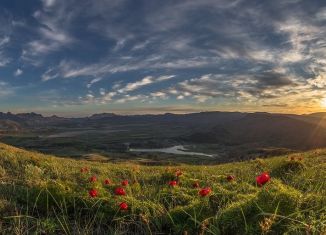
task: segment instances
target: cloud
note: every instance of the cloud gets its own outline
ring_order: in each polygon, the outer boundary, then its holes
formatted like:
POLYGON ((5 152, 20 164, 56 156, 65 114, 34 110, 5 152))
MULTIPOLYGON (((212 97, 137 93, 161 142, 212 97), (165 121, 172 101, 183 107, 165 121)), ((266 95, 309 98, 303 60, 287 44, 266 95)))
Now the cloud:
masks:
POLYGON ((169 80, 175 77, 175 75, 164 75, 158 77, 148 76, 138 81, 128 83, 122 86, 122 81, 118 82, 117 84, 113 86, 113 90, 107 91, 103 88, 100 88, 98 97, 91 93, 87 93, 85 97, 79 97, 80 104, 103 104, 112 103, 123 104, 129 102, 136 101, 147 102, 151 100, 155 100, 159 98, 162 99, 168 99, 168 93, 158 92, 150 92, 147 95, 141 94, 130 95, 129 93, 137 90, 144 87, 157 83, 169 80))
POLYGON ((42 77, 42 81, 46 81, 51 80, 58 77, 59 75, 53 68, 49 68, 46 72, 42 74, 41 79, 42 77))
POLYGON ((68 5, 65 1, 60 1, 60 5, 57 0, 42 0, 43 4, 43 9, 38 10, 34 12, 33 17, 38 21, 39 25, 37 29, 38 39, 33 40, 26 43, 23 50, 21 57, 22 60, 33 65, 39 65, 44 62, 38 58, 42 56, 43 57, 51 53, 59 51, 75 41, 73 37, 70 34, 67 28, 70 24, 71 16, 67 11, 68 5))
POLYGON ((314 88, 316 88, 321 89, 326 88, 326 75, 319 75, 315 78, 311 79, 308 80, 308 84, 312 86, 314 88))
POLYGON ((152 77, 150 76, 146 77, 145 76, 142 80, 134 82, 135 83, 129 83, 123 88, 118 90, 118 92, 123 93, 135 90, 139 88, 153 83, 152 77))
POLYGON ((22 15, 20 10, 6 7, 6 13, 0 10, 0 22, 3 26, 0 30, 0 64, 7 74, 19 75, 18 70, 13 73, 12 68, 24 68, 24 82, 34 84, 40 90, 49 85, 61 90, 68 103, 81 105, 98 104, 118 104, 122 107, 129 102, 142 105, 152 102, 156 104, 174 102, 179 105, 186 104, 213 105, 230 105, 266 107, 279 107, 273 103, 287 104, 291 108, 298 100, 311 105, 317 103, 318 97, 325 95, 326 55, 325 7, 322 1, 278 0, 259 4, 255 1, 204 0, 139 2, 139 7, 135 8, 133 2, 128 0, 79 0, 42 0, 37 4, 31 4, 22 15), (41 74, 40 78, 44 83, 38 84, 35 80, 35 74, 41 74), (10 63, 16 63, 11 67, 5 68, 10 63), (37 66, 30 70, 29 66, 37 66), (16 57, 21 52, 21 58, 16 57))
POLYGON ((165 91, 176 98, 178 100, 182 100, 187 97, 191 98, 197 102, 203 103, 209 100, 214 100, 217 102, 226 99, 232 102, 254 102, 260 99, 262 100, 280 97, 289 93, 293 89, 298 86, 300 86, 300 82, 293 80, 295 79, 284 74, 270 70, 271 71, 266 71, 259 74, 215 74, 207 74, 199 77, 186 80, 178 83, 165 91))
POLYGON ((23 74, 23 70, 22 70, 18 68, 14 73, 14 76, 19 76, 23 74))
POLYGON ((7 83, 5 82, 0 81, 0 98, 3 98, 8 97, 15 94, 15 88, 14 88, 7 83))
POLYGON ((56 0, 42 0, 43 3, 45 7, 49 8, 50 7, 54 6, 54 5, 56 2, 56 0))
POLYGON ((293 84, 293 82, 289 77, 284 74, 279 73, 272 71, 265 71, 265 72, 260 74, 254 75, 254 77, 261 87, 280 87, 289 85, 293 84))
POLYGON ((102 61, 101 62, 88 65, 81 64, 75 61, 71 61, 63 60, 54 69, 60 75, 59 77, 65 78, 88 77, 101 77, 112 74, 118 73, 122 73, 132 71, 138 71, 146 69, 151 69, 155 71, 158 71, 166 69, 183 69, 204 68, 208 66, 214 66, 218 60, 216 57, 197 57, 186 59, 174 59, 164 58, 160 56, 149 57, 140 60, 136 58, 132 57, 120 57, 102 61))
POLYGON ((10 37, 8 36, 4 36, 2 39, 0 36, 0 67, 3 67, 7 65, 10 61, 10 59, 5 55, 4 50, 7 45, 10 41, 10 37))
POLYGON ((7 36, 6 36, 0 39, 0 48, 9 43, 10 42, 10 38, 7 36))
POLYGON ((164 92, 160 91, 156 91, 158 92, 154 92, 150 94, 151 98, 155 100, 158 98, 162 99, 166 99, 168 98, 168 94, 164 92))
POLYGON ((126 95, 122 98, 118 98, 120 99, 115 100, 115 103, 121 104, 129 102, 136 101, 140 100, 142 102, 146 101, 147 97, 148 96, 141 95, 137 95, 133 96, 129 95, 126 95))
POLYGON ((133 91, 140 88, 151 84, 160 82, 168 80, 176 76, 174 75, 171 75, 167 76, 161 76, 157 78, 155 78, 151 76, 144 77, 142 80, 134 82, 129 83, 124 87, 119 89, 118 92, 120 93, 124 93, 128 92, 133 91))
POLYGON ((102 80, 104 79, 101 77, 97 77, 99 78, 95 78, 90 81, 87 85, 87 88, 91 88, 92 85, 96 83, 101 81, 102 80))

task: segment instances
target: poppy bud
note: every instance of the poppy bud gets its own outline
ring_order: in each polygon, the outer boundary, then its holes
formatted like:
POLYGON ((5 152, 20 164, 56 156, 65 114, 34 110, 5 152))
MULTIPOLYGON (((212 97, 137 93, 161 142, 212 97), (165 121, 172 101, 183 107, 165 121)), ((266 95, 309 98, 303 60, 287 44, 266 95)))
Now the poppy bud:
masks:
POLYGON ((127 186, 129 184, 128 180, 123 180, 121 183, 122 186, 127 186))
POLYGON ((118 195, 122 196, 126 195, 125 189, 121 187, 117 188, 115 190, 115 195, 118 195))
POLYGON ((230 182, 233 181, 235 178, 235 176, 231 175, 228 175, 226 179, 228 179, 226 180, 230 182))
POLYGON ((111 183, 110 179, 105 179, 104 184, 108 185, 112 184, 111 183))
POLYGON ((199 186, 200 186, 198 182, 194 182, 192 186, 194 187, 192 188, 199 188, 199 186))
POLYGON ((211 188, 209 187, 205 187, 207 188, 202 188, 199 192, 200 196, 204 197, 205 196, 206 196, 211 193, 211 188))
POLYGON ((262 174, 256 177, 256 181, 257 183, 260 187, 267 183, 269 180, 270 182, 270 177, 268 173, 267 172, 263 172, 262 174))
POLYGON ((92 176, 89 180, 91 182, 95 182, 97 180, 96 176, 92 176))
POLYGON ((82 173, 87 172, 90 170, 86 167, 84 167, 80 169, 81 174, 82 173))
POLYGON ((121 202, 119 206, 120 210, 128 210, 128 204, 125 202, 122 202, 122 204, 121 202))
POLYGON ((96 189, 92 189, 90 190, 89 191, 89 196, 93 198, 98 196, 98 191, 96 189))
POLYGON ((168 183, 170 184, 168 185, 173 187, 177 185, 177 181, 173 180, 175 181, 171 181, 168 183))

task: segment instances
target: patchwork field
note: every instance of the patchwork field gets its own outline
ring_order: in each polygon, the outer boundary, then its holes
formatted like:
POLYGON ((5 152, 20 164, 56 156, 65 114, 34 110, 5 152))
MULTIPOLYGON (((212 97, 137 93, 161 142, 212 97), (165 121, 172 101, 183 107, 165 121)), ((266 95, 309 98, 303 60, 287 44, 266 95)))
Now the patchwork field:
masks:
POLYGON ((326 234, 326 149, 275 157, 220 165, 198 166, 182 164, 176 164, 169 166, 143 166, 128 162, 120 163, 103 163, 62 158, 26 151, 0 143, 0 234, 285 234, 326 234), (256 177, 265 171, 272 178, 263 185, 258 185, 256 177))

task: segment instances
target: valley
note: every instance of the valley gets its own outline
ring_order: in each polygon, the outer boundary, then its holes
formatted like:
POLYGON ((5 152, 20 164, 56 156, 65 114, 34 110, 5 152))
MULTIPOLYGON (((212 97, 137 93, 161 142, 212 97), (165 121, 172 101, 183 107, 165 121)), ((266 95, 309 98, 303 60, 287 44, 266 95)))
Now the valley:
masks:
POLYGON ((0 113, 1 130, 0 141, 16 146, 49 154, 80 159, 88 159, 90 154, 101 156, 101 161, 115 161, 134 160, 146 164, 166 164, 172 159, 178 162, 185 162, 212 164, 251 159, 258 156, 265 157, 277 154, 283 154, 312 149, 326 146, 325 114, 295 115, 260 113, 221 112, 202 112, 204 113, 149 115, 137 115, 125 116, 107 113, 103 114, 97 114, 83 118, 44 117, 35 113, 18 114, 0 113), (185 152, 179 151, 177 155, 172 151, 154 151, 150 149, 169 149, 175 146, 188 146, 185 152), (144 149, 147 151, 129 151, 136 149, 144 149), (201 153, 202 158, 196 154, 201 153))

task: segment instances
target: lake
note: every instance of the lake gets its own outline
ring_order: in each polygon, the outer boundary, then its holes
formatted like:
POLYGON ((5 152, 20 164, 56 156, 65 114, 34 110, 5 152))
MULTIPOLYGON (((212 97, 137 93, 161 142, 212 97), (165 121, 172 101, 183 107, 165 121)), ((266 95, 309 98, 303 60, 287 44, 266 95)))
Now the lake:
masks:
POLYGON ((188 149, 182 145, 179 145, 175 146, 166 148, 148 149, 129 149, 130 152, 159 152, 172 154, 189 155, 197 155, 209 157, 213 158, 215 156, 208 154, 196 152, 191 152, 186 150, 188 149))

